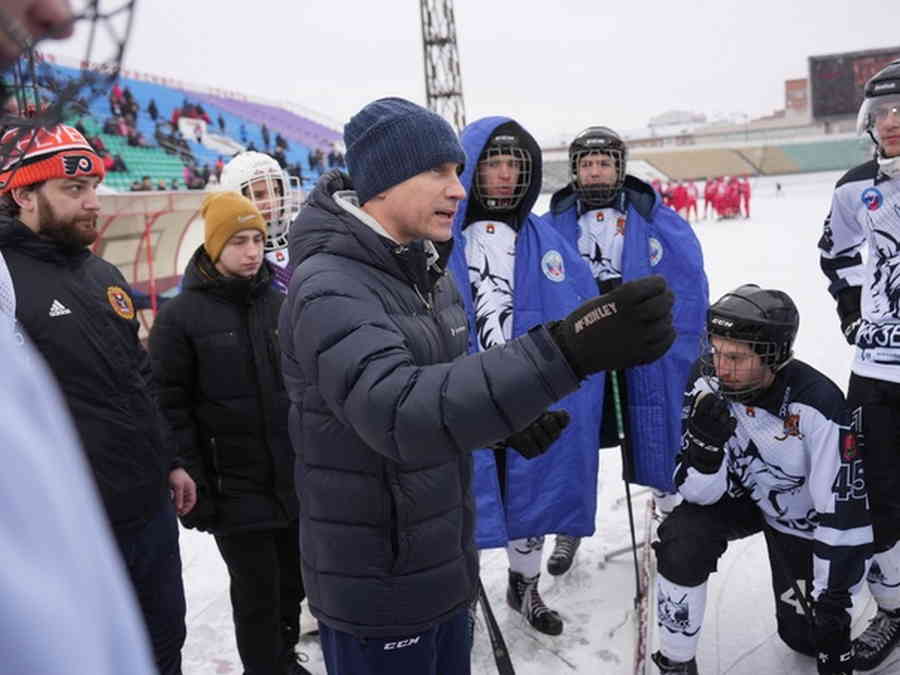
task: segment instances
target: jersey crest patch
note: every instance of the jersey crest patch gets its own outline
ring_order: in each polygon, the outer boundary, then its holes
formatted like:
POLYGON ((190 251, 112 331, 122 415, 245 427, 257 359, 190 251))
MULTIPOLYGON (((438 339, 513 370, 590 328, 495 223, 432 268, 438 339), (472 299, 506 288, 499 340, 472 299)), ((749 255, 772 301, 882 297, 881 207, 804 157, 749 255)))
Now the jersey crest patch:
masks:
POLYGON ((617 235, 624 236, 625 233, 626 219, 621 217, 617 220, 616 225, 617 235))
POLYGON ((861 200, 869 211, 875 211, 881 208, 884 201, 883 195, 879 189, 874 187, 869 187, 861 193, 861 200))
POLYGON ((117 286, 111 286, 107 288, 107 298, 113 310, 122 318, 129 320, 135 318, 135 311, 133 302, 129 295, 121 288, 117 286))
POLYGON ((661 260, 663 256, 663 248, 661 242, 657 239, 651 236, 648 241, 649 245, 650 262, 651 266, 656 266, 661 260))
POLYGON ((859 454, 857 441, 855 432, 850 431, 842 433, 843 436, 841 444, 841 454, 843 461, 848 462, 855 460, 859 454))
POLYGON ((549 280, 556 282, 562 282, 566 279, 564 264, 562 256, 558 251, 551 249, 544 254, 541 261, 541 267, 544 274, 549 280))
POLYGON ((804 436, 800 431, 800 418, 799 414, 792 414, 785 417, 783 428, 783 436, 775 436, 775 440, 783 441, 790 437, 796 437, 803 440, 804 436))

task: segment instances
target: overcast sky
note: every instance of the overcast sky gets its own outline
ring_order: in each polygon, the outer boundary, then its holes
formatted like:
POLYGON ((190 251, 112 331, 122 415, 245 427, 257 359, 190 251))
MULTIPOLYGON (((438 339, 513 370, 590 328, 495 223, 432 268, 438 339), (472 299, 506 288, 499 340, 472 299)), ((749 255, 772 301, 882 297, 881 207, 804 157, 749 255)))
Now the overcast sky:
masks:
MULTIPOLYGON (((695 1, 635 0, 454 0, 467 120, 497 114, 513 116, 544 143, 560 142, 590 124, 605 124, 621 130, 642 128, 652 116, 673 109, 695 110, 711 116, 736 112, 760 116, 783 106, 783 80, 807 76, 807 56, 900 45, 900 0, 699 0, 695 1)), ((370 100, 392 94, 425 104, 423 57, 418 0, 252 0, 139 0, 135 28, 126 58, 128 68, 236 90, 270 99, 290 99, 342 123, 370 100)), ((47 49, 58 54, 72 46, 47 49)))

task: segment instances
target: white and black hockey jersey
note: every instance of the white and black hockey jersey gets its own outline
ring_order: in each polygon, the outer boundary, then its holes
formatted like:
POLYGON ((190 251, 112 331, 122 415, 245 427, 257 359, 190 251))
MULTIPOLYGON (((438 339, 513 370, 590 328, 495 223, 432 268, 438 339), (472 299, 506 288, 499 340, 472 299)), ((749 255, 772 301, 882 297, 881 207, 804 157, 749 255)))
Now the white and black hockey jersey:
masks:
MULTIPOLYGON (((872 533, 862 461, 842 393, 829 379, 803 362, 793 360, 780 371, 771 387, 750 405, 729 402, 731 413, 737 422, 735 433, 725 445, 725 458, 715 473, 704 473, 691 462, 690 442, 686 440, 676 463, 675 484, 685 500, 702 505, 711 505, 726 495, 736 498, 748 496, 759 506, 766 522, 777 531, 814 541, 814 597, 824 590, 850 590, 863 580, 866 560, 871 553, 872 533)), ((703 378, 696 367, 685 396, 685 415, 690 410, 691 397, 717 388, 715 380, 703 378)))
POLYGON ((834 297, 848 287, 861 287, 861 309, 862 323, 857 336, 857 348, 852 369, 857 375, 900 383, 900 177, 891 179, 879 173, 877 162, 873 160, 850 170, 838 182, 834 191, 830 213, 826 219, 819 244, 822 268, 829 280, 829 290, 834 297), (860 251, 864 243, 869 246, 865 262, 860 251))
POLYGON ((491 220, 473 222, 466 229, 466 246, 465 253, 476 314, 476 332, 479 348, 483 351, 511 340, 513 324, 513 298, 517 231, 504 222, 491 220))
POLYGON ((591 209, 579 216, 578 223, 580 232, 578 242, 579 253, 588 264, 595 279, 599 282, 622 279, 622 259, 625 237, 626 215, 614 207, 606 207, 598 209, 591 209))

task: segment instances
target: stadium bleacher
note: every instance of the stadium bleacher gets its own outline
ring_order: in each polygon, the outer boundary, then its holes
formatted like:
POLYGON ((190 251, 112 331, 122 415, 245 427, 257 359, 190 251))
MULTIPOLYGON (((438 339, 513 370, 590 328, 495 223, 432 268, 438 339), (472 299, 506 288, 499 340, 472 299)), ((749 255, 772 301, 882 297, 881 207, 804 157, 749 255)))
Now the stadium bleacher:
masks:
MULTIPOLYGON (((129 146, 125 137, 100 132, 103 122, 111 116, 108 97, 100 97, 89 103, 89 115, 69 119, 72 124, 80 120, 91 135, 98 134, 111 155, 120 154, 129 170, 125 172, 110 172, 105 182, 107 186, 116 190, 127 190, 134 181, 148 175, 155 186, 161 178, 169 185, 174 178, 182 188, 185 162, 177 155, 168 153, 154 141, 156 125, 146 110, 150 101, 154 99, 161 121, 171 121, 174 110, 182 108, 185 101, 202 105, 211 122, 206 126, 209 134, 223 135, 217 123, 220 116, 225 123, 225 136, 242 145, 253 143, 258 150, 266 151, 261 125, 266 124, 270 133, 270 150, 274 150, 275 135, 279 132, 289 145, 285 155, 289 165, 299 164, 302 169, 305 187, 309 187, 319 174, 310 171, 309 156, 313 148, 320 148, 326 154, 342 136, 338 131, 288 110, 271 105, 224 97, 121 76, 118 86, 129 89, 140 107, 135 127, 153 147, 143 148, 129 146), (246 143, 242 143, 240 129, 244 126, 246 143)), ((194 137, 185 135, 185 139, 198 169, 208 164, 212 171, 220 156, 226 163, 229 157, 198 142, 194 137)), ((55 63, 52 67, 68 78, 77 71, 55 63)))

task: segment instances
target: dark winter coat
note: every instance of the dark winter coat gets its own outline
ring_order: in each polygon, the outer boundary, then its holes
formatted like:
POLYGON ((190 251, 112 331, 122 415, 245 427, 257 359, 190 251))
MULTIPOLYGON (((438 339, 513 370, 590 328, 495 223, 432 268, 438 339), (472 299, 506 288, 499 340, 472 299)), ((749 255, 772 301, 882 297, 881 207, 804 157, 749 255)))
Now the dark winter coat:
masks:
POLYGON ((138 325, 130 289, 119 269, 84 249, 73 251, 36 235, 18 220, 0 216, 0 247, 14 283, 17 322, 41 353, 61 387, 91 467, 110 521, 116 528, 142 524, 160 512, 167 489, 167 476, 174 455, 167 425, 156 403, 149 357, 138 339, 138 325))
MULTIPOLYGON (((287 428, 288 401, 281 374, 277 322, 284 296, 271 286, 268 269, 264 264, 254 279, 227 278, 219 274, 201 244, 186 268, 182 292, 162 308, 151 331, 149 344, 155 376, 159 384, 161 405, 175 433, 178 455, 198 485, 200 501, 211 500, 215 514, 211 521, 196 524, 217 534, 254 529, 281 528, 296 518, 298 509, 293 480, 293 454, 287 428)), ((212 509, 198 502, 198 511, 208 513, 212 509)))
POLYGON ((500 440, 531 423, 548 405, 577 388, 578 380, 543 326, 501 347, 463 358, 468 340, 465 314, 452 280, 442 270, 443 257, 426 268, 423 244, 387 246, 365 214, 350 205, 350 179, 335 169, 321 178, 290 232, 290 259, 299 262, 279 321, 285 377, 291 401, 291 435, 296 450, 303 575, 312 614, 331 627, 360 636, 385 637, 413 635, 445 620, 475 597, 478 571, 474 540, 471 450, 500 440))

